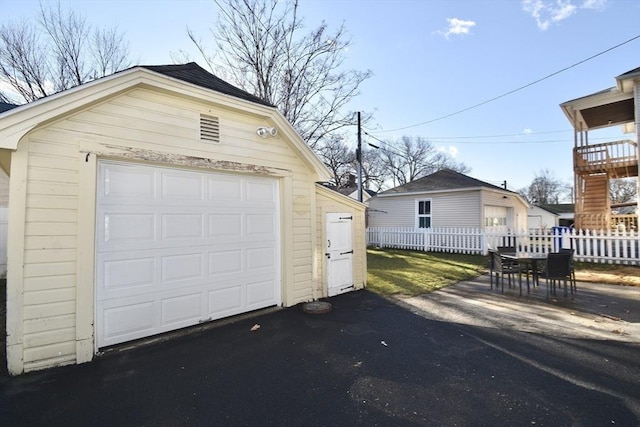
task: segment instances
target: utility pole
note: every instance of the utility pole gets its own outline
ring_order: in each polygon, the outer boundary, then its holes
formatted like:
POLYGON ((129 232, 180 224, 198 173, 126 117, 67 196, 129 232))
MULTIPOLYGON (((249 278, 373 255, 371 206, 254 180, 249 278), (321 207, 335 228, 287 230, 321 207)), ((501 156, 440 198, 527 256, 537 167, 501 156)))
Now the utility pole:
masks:
POLYGON ((361 132, 361 113, 357 111, 357 148, 356 152, 357 164, 357 181, 358 201, 361 202, 363 201, 362 170, 362 155, 361 132))

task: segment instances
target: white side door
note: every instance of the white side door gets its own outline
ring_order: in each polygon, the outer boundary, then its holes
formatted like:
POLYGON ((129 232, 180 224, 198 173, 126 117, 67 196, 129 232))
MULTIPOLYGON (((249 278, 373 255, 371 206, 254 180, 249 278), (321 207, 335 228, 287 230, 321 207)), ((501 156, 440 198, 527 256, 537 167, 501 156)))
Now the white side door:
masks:
POLYGON ((334 296, 354 289, 353 274, 353 256, 352 233, 353 215, 348 213, 327 213, 326 226, 327 238, 325 243, 326 247, 325 254, 327 263, 328 291, 328 296, 334 296))

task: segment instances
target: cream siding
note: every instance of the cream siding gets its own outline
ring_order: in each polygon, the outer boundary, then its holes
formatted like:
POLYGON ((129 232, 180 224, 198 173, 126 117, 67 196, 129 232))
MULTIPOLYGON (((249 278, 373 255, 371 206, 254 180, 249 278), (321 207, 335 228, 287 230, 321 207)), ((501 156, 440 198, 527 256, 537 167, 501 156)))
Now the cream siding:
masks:
POLYGON ((5 172, 0 169, 0 208, 5 208, 8 206, 9 198, 9 179, 5 172))
POLYGON ((7 250, 8 238, 7 234, 8 230, 8 213, 9 191, 9 179, 5 172, 0 169, 0 278, 6 278, 7 256, 7 250))
MULTIPOLYGON (((25 194, 23 207, 18 200, 13 219, 24 221, 24 242, 17 247, 13 266, 25 265, 21 272, 12 275, 12 288, 19 308, 12 312, 14 340, 8 339, 11 349, 10 362, 12 374, 56 365, 90 360, 93 325, 93 266, 95 215, 95 167, 98 158, 132 161, 191 168, 211 168, 220 171, 264 174, 281 178, 282 263, 283 303, 288 306, 313 299, 318 249, 312 245, 319 240, 313 228, 318 226, 314 188, 315 174, 282 137, 262 139, 255 132, 256 126, 273 125, 267 118, 185 98, 138 88, 31 132, 21 140, 13 160, 25 155, 26 171, 26 187, 14 189, 25 194), (202 112, 220 119, 220 144, 199 140, 199 117, 202 112)), ((366 264, 363 252, 356 257, 357 284, 364 285, 366 264)), ((364 218, 356 224, 364 247, 364 218)), ((14 237, 22 239, 19 226, 14 237)), ((328 204, 338 209, 341 203, 328 204)))
POLYGON ((354 217, 352 231, 354 256, 353 269, 353 279, 356 289, 360 289, 366 287, 367 273, 365 219, 365 205, 336 192, 317 185, 316 189, 317 199, 317 204, 316 229, 323 232, 318 234, 316 246, 316 257, 318 272, 318 276, 324 279, 323 283, 316 284, 316 290, 319 294, 318 297, 327 297, 326 266, 325 250, 326 232, 326 217, 327 213, 350 213, 354 217))

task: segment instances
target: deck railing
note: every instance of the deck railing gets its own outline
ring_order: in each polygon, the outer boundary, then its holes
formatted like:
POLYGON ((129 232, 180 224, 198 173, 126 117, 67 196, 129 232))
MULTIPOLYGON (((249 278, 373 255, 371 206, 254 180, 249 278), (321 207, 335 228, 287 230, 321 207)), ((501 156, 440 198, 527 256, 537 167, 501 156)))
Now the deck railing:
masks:
POLYGON ((574 166, 577 172, 603 172, 615 168, 628 166, 638 165, 638 146, 636 142, 631 140, 620 140, 611 142, 588 145, 574 148, 574 166))
POLYGON ((601 231, 581 230, 572 230, 567 228, 533 229, 520 232, 470 228, 433 228, 425 229, 382 227, 371 227, 366 230, 368 246, 435 252, 478 254, 486 255, 489 248, 495 248, 499 246, 515 246, 518 252, 533 253, 547 253, 556 251, 561 248, 573 248, 575 260, 589 262, 636 265, 640 266, 640 240, 637 232, 630 230, 626 231, 610 230, 601 231))

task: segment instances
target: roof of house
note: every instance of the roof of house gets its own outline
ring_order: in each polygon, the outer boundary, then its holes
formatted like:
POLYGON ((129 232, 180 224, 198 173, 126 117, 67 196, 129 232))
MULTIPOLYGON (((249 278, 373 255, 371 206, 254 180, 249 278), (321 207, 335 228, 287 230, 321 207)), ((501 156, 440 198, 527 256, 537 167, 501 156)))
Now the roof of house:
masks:
MULTIPOLYGON (((357 191, 358 187, 356 186, 348 186, 350 187, 345 187, 335 190, 342 194, 347 195, 349 195, 356 191, 357 191)), ((367 189, 363 189, 363 192, 367 193, 368 195, 372 197, 376 195, 377 194, 375 191, 367 189)))
POLYGON ((19 106, 11 103, 0 102, 0 113, 10 110, 17 107, 19 106))
POLYGON ((636 75, 640 75, 640 67, 638 67, 622 74, 616 77, 617 80, 624 79, 632 77, 636 75))
POLYGON ((635 104, 633 92, 634 82, 640 74, 640 66, 616 77, 616 86, 564 102, 560 106, 569 121, 575 128, 584 130, 601 128, 616 125, 622 125, 630 128, 624 132, 630 132, 635 121, 635 104))
POLYGON ((566 213, 574 213, 575 209, 574 204, 568 203, 564 203, 566 204, 540 204, 539 207, 553 213, 559 214, 566 213))
POLYGON ((194 62, 184 64, 164 65, 141 65, 137 67, 143 68, 199 86, 229 95, 249 101, 272 107, 274 106, 262 99, 226 82, 204 69, 194 62))
POLYGON ((537 208, 545 211, 553 215, 557 216, 559 215, 558 212, 552 210, 546 206, 544 205, 531 205, 530 208, 537 208))
POLYGON ((475 188, 482 187, 514 193, 503 188, 471 177, 449 169, 443 169, 434 173, 399 186, 393 188, 380 193, 382 195, 387 195, 405 193, 423 192, 447 190, 456 190, 468 188, 475 188))

